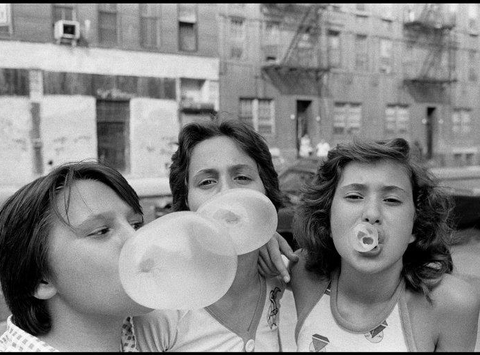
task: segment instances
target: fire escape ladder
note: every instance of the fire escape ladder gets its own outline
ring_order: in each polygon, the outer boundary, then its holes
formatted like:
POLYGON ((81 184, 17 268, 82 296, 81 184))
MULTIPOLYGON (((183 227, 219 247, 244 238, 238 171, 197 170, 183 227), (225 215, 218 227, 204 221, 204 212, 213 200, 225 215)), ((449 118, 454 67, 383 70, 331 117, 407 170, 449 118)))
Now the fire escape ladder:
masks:
POLYGON ((418 48, 425 51, 425 56, 418 72, 414 77, 405 78, 404 82, 409 85, 412 93, 416 97, 422 96, 422 101, 449 101, 444 90, 450 84, 455 81, 453 75, 455 68, 455 45, 452 31, 454 24, 447 22, 439 4, 424 4, 421 12, 417 19, 410 17, 404 24, 404 28, 407 40, 418 48), (447 65, 444 65, 446 60, 447 65))
POLYGON ((320 35, 320 11, 326 4, 297 5, 297 6, 308 7, 301 13, 299 21, 294 34, 282 59, 278 64, 262 65, 262 72, 271 83, 284 94, 297 94, 321 96, 322 90, 323 76, 328 69, 321 64, 320 55, 320 50, 326 50, 321 46, 320 35))
POLYGON ((294 58, 295 53, 298 49, 298 46, 304 35, 312 36, 315 38, 319 34, 318 27, 319 26, 318 19, 318 10, 320 6, 318 4, 314 4, 309 6, 298 26, 295 34, 281 62, 284 65, 288 64, 292 62, 291 64, 299 64, 294 62, 294 58))

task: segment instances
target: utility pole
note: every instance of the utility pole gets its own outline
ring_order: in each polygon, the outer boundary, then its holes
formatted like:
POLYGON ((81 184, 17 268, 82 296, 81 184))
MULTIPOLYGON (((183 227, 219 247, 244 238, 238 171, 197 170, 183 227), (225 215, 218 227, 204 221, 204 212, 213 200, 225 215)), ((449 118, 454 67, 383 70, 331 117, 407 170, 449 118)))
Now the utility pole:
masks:
POLYGON ((33 166, 34 174, 41 175, 43 174, 43 153, 41 135, 40 128, 41 130, 41 100, 43 96, 43 74, 42 70, 36 69, 30 69, 29 74, 30 107, 32 121, 31 138, 33 149, 33 166))

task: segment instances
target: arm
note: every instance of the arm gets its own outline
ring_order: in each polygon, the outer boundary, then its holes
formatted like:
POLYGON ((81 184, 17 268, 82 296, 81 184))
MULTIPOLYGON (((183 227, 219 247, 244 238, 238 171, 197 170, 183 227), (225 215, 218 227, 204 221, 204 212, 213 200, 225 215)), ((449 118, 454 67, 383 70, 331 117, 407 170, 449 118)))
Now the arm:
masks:
POLYGON ((435 292, 435 298, 438 303, 438 308, 435 313, 437 322, 439 337, 435 348, 435 352, 458 351, 473 352, 475 347, 478 329, 478 325, 480 308, 480 296, 477 291, 473 286, 458 278, 450 275, 445 275, 442 283, 435 292))
POLYGON ((260 272, 264 277, 272 277, 280 275, 287 284, 290 280, 290 277, 287 265, 283 262, 282 253, 286 257, 288 261, 293 262, 298 261, 298 256, 293 251, 286 240, 278 233, 275 233, 268 243, 260 248, 259 266, 260 272))

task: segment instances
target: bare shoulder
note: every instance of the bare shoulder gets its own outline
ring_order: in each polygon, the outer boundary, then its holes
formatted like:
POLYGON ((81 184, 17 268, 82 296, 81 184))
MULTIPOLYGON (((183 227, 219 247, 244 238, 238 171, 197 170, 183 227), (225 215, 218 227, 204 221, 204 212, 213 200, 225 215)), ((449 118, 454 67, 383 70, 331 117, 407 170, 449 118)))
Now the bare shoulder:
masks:
POLYGON ((477 314, 480 307, 480 295, 474 287, 466 281, 456 276, 449 274, 445 274, 442 280, 432 291, 431 296, 436 306, 438 312, 445 314, 450 314, 454 312, 471 312, 476 310, 477 314))
POLYGON ((433 327, 437 336, 435 351, 474 351, 478 329, 478 324, 480 308, 480 296, 475 288, 467 282, 458 277, 446 273, 439 285, 432 290, 431 295, 433 303, 433 327))

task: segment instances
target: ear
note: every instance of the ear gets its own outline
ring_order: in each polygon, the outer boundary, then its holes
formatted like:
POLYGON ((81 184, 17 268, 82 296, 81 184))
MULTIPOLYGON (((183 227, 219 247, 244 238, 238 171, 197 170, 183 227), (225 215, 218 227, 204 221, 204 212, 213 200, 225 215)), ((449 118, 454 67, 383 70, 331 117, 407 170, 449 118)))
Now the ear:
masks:
POLYGON ((412 234, 409 240, 409 244, 415 241, 416 240, 416 236, 413 234, 412 234))
POLYGON ((46 300, 52 298, 57 292, 57 291, 54 285, 50 282, 43 280, 38 284, 38 285, 36 290, 34 294, 35 297, 42 300, 46 300))

